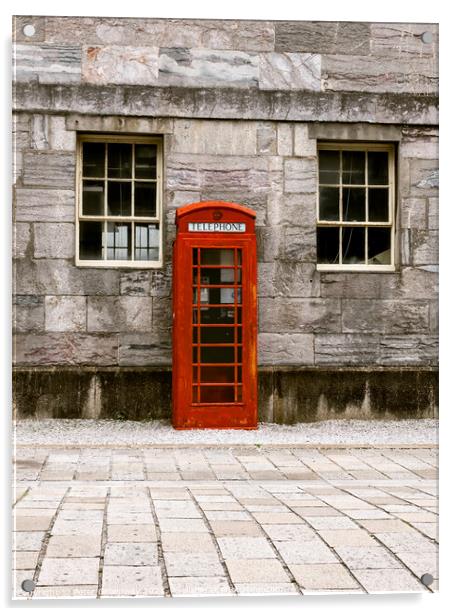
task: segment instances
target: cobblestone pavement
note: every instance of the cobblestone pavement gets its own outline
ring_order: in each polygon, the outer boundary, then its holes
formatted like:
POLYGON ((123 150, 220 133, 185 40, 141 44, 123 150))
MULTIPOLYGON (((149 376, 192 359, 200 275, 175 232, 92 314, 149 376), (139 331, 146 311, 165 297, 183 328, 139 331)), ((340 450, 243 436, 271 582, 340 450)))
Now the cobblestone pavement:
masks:
POLYGON ((425 592, 437 591, 437 451, 436 447, 370 448, 251 447, 216 447, 87 448, 19 447, 16 451, 14 539, 15 598, 136 596, 149 597, 203 595, 306 594, 313 592, 341 592, 370 593, 388 591, 425 592), (27 593, 20 586, 24 579, 34 580, 35 591, 27 593), (435 579, 429 588, 419 580, 425 572, 435 579))

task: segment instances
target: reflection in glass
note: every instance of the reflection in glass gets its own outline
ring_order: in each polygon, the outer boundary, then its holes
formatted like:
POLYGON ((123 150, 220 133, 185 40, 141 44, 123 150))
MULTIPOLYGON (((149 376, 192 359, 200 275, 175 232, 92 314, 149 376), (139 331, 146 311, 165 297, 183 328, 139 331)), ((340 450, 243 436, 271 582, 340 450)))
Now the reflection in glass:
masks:
POLYGON ((340 162, 340 151, 320 150, 319 153, 319 184, 339 184, 340 162))
MULTIPOLYGON (((233 287, 225 288, 221 288, 201 287, 201 304, 233 304, 236 296, 237 296, 237 303, 242 303, 242 291, 240 288, 236 291, 233 287)), ((193 303, 197 305, 198 290, 195 286, 193 290, 193 303)))
POLYGON ((388 222, 389 218, 389 203, 388 188, 369 188, 369 221, 380 222, 388 222))
POLYGON ((108 177, 113 178, 132 178, 132 144, 114 143, 110 143, 108 146, 108 177))
POLYGON ((320 220, 335 221, 339 220, 339 188, 319 187, 319 216, 320 220))
POLYGON ((388 152, 368 152, 368 184, 373 185, 388 185, 388 152))
MULTIPOLYGON (((225 284, 229 284, 234 282, 234 274, 235 270, 231 268, 200 268, 201 278, 201 284, 208 284, 212 285, 225 284)), ((237 269, 237 282, 239 283, 241 279, 241 269, 237 269)), ((197 268, 194 271, 194 284, 197 284, 197 268)))
MULTIPOLYGON (((234 249, 211 249, 203 248, 200 249, 201 257, 201 265, 234 265, 234 249)), ((241 261, 238 262, 239 266, 241 261)))
POLYGON ((365 152, 361 151, 342 151, 342 184, 365 184, 365 152))
POLYGON ((91 181, 83 180, 82 211, 83 215, 99 215, 103 216, 104 212, 104 181, 91 181))
POLYGON ((131 224, 107 222, 107 229, 106 239, 107 249, 107 260, 128 260, 131 256, 131 224))
POLYGON ((156 183, 135 182, 135 216, 152 217, 156 216, 156 183))
POLYGON ((365 263, 365 228, 357 227, 346 227, 342 229, 342 263, 349 264, 365 263))
POLYGON ((135 177, 141 179, 156 179, 156 174, 157 146, 153 144, 135 144, 135 177))
POLYGON ((377 228, 368 228, 368 262, 371 264, 391 264, 391 228, 377 228))
POLYGON ((108 182, 108 215, 121 216, 131 216, 131 182, 108 182))
POLYGON ((365 209, 365 188, 343 188, 342 198, 343 220, 346 221, 355 221, 362 222, 366 220, 365 209))
POLYGON ((103 222, 87 221, 81 221, 79 227, 79 258, 83 260, 99 260, 103 258, 102 232, 103 228, 103 222))
POLYGON ((135 260, 144 261, 155 261, 159 259, 159 224, 152 224, 144 223, 144 224, 135 224, 135 251, 134 256, 135 260))
MULTIPOLYGON (((233 307, 224 307, 223 308, 202 306, 200 310, 201 313, 200 318, 200 323, 219 324, 230 324, 234 322, 235 311, 233 307)), ((198 309, 194 309, 193 314, 193 322, 197 324, 198 314, 198 309)), ((241 309, 239 309, 240 313, 241 309)))
POLYGON ((327 263, 334 264, 339 263, 339 228, 333 228, 321 227, 317 229, 317 258, 319 263, 327 263))
POLYGON ((83 177, 88 177, 105 178, 105 144, 101 143, 97 143, 83 142, 83 177))

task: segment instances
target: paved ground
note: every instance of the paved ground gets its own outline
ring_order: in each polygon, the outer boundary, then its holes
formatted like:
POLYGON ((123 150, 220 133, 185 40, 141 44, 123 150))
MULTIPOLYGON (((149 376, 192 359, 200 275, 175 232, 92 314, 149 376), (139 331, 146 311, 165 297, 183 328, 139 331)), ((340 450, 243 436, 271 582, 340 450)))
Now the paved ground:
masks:
POLYGON ((89 597, 278 594, 307 594, 311 592, 376 592, 391 591, 430 592, 437 589, 437 451, 434 446, 361 448, 248 446, 232 447, 67 448, 23 445, 16 448, 15 561, 16 597, 32 598, 82 596, 89 597), (24 579, 34 579, 37 588, 30 594, 20 588, 24 579), (435 582, 429 588, 419 581, 424 572, 432 574, 435 582))

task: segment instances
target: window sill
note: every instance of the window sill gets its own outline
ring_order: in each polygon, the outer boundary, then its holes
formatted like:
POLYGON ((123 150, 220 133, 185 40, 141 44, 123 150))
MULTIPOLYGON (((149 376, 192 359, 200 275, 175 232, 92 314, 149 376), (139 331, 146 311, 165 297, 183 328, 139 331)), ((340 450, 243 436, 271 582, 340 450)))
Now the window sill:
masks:
POLYGON ((160 261, 135 261, 107 260, 103 261, 99 260, 80 260, 76 259, 74 264, 78 267, 85 267, 105 269, 155 269, 162 268, 164 264, 160 261))
POLYGON ((395 272, 397 268, 393 265, 339 265, 317 264, 317 271, 330 272, 378 272, 380 273, 395 272))

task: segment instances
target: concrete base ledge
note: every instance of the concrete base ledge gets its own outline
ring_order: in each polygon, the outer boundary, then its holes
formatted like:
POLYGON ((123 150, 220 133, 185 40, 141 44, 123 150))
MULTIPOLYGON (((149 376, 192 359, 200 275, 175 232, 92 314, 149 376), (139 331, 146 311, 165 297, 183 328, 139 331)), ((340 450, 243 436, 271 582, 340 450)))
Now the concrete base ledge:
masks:
MULTIPOLYGON (((289 424, 337 419, 395 419, 436 418, 438 414, 438 372, 432 368, 324 368, 282 367, 260 367, 258 379, 258 415, 261 422, 289 424)), ((171 390, 172 376, 170 367, 134 368, 52 367, 48 368, 23 367, 13 370, 13 410, 16 418, 69 418, 136 420, 171 420, 171 390)))

